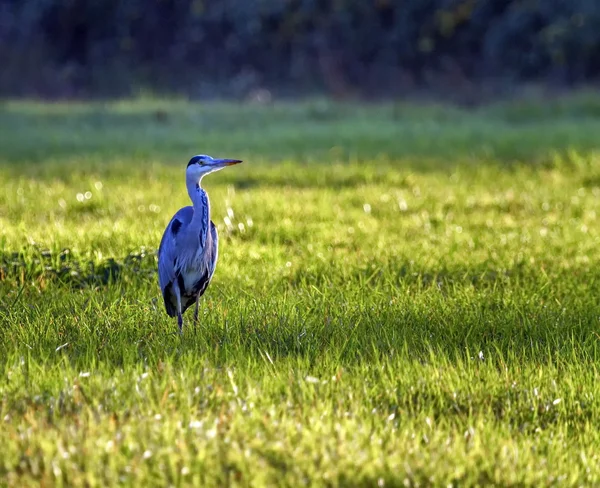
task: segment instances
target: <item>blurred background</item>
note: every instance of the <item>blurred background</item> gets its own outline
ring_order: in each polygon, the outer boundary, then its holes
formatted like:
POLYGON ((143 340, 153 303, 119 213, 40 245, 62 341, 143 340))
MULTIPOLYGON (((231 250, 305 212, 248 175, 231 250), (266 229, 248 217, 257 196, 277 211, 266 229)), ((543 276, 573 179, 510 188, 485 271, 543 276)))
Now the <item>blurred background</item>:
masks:
POLYGON ((600 2, 596 0, 233 0, 0 0, 0 95, 7 97, 80 98, 128 97, 144 94, 268 101, 275 97, 303 96, 318 93, 340 98, 376 98, 431 94, 471 102, 511 93, 515 88, 533 84, 561 90, 578 85, 597 84, 600 79, 600 2))

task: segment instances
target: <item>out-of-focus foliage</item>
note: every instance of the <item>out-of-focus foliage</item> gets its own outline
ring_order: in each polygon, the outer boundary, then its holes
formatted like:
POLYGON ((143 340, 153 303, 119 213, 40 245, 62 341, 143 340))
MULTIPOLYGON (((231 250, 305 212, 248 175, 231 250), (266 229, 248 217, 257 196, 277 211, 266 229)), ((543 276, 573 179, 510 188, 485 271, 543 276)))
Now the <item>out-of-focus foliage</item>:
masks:
POLYGON ((600 1, 594 0, 227 0, 0 0, 0 91, 5 94, 76 95, 123 95, 140 88, 158 91, 183 92, 193 95, 247 95, 261 88, 288 91, 324 90, 340 95, 357 92, 373 95, 396 93, 420 87, 449 88, 479 80, 512 81, 541 81, 565 84, 596 80, 600 74, 600 1))

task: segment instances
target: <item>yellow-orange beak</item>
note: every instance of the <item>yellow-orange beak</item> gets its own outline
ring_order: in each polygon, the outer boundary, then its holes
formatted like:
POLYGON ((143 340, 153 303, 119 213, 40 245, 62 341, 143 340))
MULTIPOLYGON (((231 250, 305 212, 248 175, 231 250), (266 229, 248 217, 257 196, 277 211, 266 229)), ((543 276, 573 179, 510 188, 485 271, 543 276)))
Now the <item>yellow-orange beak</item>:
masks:
POLYGON ((214 159, 211 164, 211 165, 216 166, 229 166, 241 163, 242 161, 243 160, 231 159, 214 159))

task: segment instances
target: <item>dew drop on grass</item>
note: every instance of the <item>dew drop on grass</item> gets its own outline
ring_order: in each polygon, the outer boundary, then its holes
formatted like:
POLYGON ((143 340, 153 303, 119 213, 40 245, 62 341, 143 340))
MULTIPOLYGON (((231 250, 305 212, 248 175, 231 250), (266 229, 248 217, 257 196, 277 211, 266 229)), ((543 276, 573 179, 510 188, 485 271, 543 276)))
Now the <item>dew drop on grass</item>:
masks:
POLYGON ((88 191, 84 194, 85 199, 89 199, 88 200, 92 198, 92 192, 88 191))
POLYGON ((363 208, 364 212, 368 214, 371 213, 371 205, 367 203, 366 202, 363 206, 363 208))
POLYGON ((77 201, 82 202, 85 200, 84 194, 82 193, 77 193, 76 196, 77 201))

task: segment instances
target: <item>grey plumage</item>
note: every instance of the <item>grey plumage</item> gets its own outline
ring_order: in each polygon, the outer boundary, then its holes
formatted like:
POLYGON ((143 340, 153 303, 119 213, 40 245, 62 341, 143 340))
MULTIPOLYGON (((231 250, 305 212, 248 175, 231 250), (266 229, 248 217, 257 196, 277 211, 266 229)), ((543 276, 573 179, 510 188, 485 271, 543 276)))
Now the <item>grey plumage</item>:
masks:
POLYGON ((198 155, 191 159, 186 170, 186 186, 193 205, 182 208, 173 216, 162 237, 158 255, 158 266, 159 282, 163 297, 166 311, 169 316, 178 318, 179 331, 182 332, 182 314, 195 302, 194 320, 197 321, 199 299, 207 289, 215 270, 218 257, 218 235, 216 227, 210 219, 210 203, 206 191, 200 187, 201 180, 205 175, 241 161, 230 159, 217 159, 204 155, 198 155))
POLYGON ((216 227, 212 221, 203 225, 197 238, 188 229, 193 216, 193 207, 189 206, 180 209, 172 219, 163 236, 159 250, 159 283, 162 291, 167 313, 170 317, 177 317, 177 300, 173 287, 176 283, 181 293, 181 310, 182 314, 194 303, 196 296, 201 296, 206 289, 214 273, 218 256, 218 236, 216 227), (195 246, 198 252, 192 251, 195 246), (210 232, 204 232, 207 228, 210 232), (193 252, 185 252, 189 250, 193 252))

